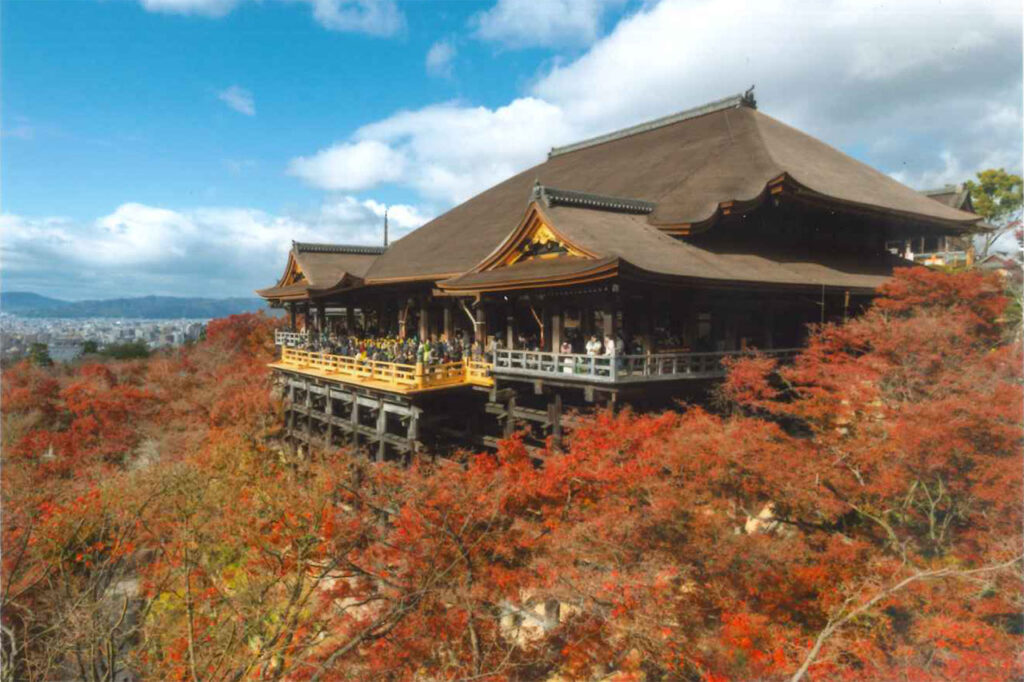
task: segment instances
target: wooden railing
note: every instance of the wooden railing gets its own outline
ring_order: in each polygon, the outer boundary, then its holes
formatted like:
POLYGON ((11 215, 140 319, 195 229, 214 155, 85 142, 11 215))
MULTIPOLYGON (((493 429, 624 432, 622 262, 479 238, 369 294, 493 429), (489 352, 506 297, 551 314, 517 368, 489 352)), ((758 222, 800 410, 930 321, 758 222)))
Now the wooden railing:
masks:
POLYGON ((308 333, 304 332, 293 332, 285 330, 275 330, 275 344, 279 346, 292 348, 305 345, 309 339, 308 333))
POLYGON ((436 364, 409 364, 382 362, 326 353, 282 347, 281 363, 300 369, 314 369, 339 378, 355 382, 373 382, 385 384, 400 390, 420 390, 456 386, 466 384, 491 385, 490 364, 476 361, 460 361, 436 364))
POLYGON ((423 388, 424 375, 417 372, 418 365, 380 362, 371 360, 362 360, 351 357, 285 347, 282 350, 281 363, 301 369, 313 369, 356 381, 375 381, 405 389, 423 388))
MULTIPOLYGON (((724 376, 725 372, 722 362, 725 358, 751 355, 750 351, 737 351, 702 353, 658 353, 614 356, 602 355, 567 354, 546 352, 513 350, 496 350, 493 373, 555 378, 578 381, 609 383, 644 381, 659 379, 711 378, 724 376)), ((762 350, 762 354, 777 357, 791 356, 796 353, 797 349, 762 350)))
POLYGON ((489 386, 493 385, 493 380, 491 376, 492 364, 488 362, 476 360, 464 360, 465 368, 465 375, 467 383, 478 385, 489 386))
MULTIPOLYGON (((493 364, 475 359, 436 364, 409 364, 382 362, 286 347, 282 349, 281 363, 300 369, 313 369, 353 382, 374 382, 403 390, 421 390, 470 384, 484 386, 493 385, 493 375, 515 375, 585 382, 618 383, 665 380, 714 378, 724 376, 723 359, 751 355, 750 351, 737 351, 706 353, 658 353, 614 356, 554 353, 516 350, 495 350, 493 364)), ((797 349, 761 350, 764 355, 775 357, 793 356, 797 349)))

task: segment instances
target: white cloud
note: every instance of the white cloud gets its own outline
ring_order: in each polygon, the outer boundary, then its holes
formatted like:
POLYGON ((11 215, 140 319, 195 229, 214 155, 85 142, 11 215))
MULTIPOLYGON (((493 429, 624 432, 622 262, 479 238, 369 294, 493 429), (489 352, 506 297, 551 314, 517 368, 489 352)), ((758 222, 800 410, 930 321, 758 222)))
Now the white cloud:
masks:
POLYGON ((827 0, 814 6, 774 0, 751 4, 737 0, 663 0, 621 20, 612 31, 574 61, 555 64, 539 75, 527 94, 495 109, 447 103, 397 113, 356 130, 351 143, 375 142, 406 161, 400 174, 377 179, 415 189, 423 197, 449 204, 461 201, 510 175, 543 160, 550 147, 644 121, 739 92, 756 82, 760 109, 918 187, 995 165, 1019 170, 1021 145, 1021 7, 1007 0, 992 2, 910 0, 866 9, 858 0, 827 0))
POLYGON ((451 77, 452 73, 452 62, 456 54, 456 49, 453 43, 449 40, 441 40, 433 44, 427 52, 425 63, 427 73, 432 76, 439 77, 451 77))
POLYGON ((481 39, 498 42, 508 47, 529 47, 538 46, 559 47, 589 44, 597 38, 600 32, 602 18, 606 10, 615 5, 621 5, 624 0, 499 0, 492 8, 475 16, 471 23, 475 25, 475 36, 481 39))
POLYGON ((228 106, 238 112, 248 116, 255 116, 255 105, 253 96, 251 92, 237 85, 232 85, 226 89, 217 93, 218 98, 228 106))
POLYGON ((365 140, 360 142, 336 144, 309 157, 294 158, 289 164, 288 172, 321 189, 347 191, 357 191, 369 188, 381 183, 395 181, 402 177, 406 166, 405 154, 377 140, 365 140))
POLYGON ((239 0, 140 0, 143 7, 150 11, 157 12, 183 14, 195 14, 216 17, 223 16, 229 12, 238 4, 239 0))
MULTIPOLYGON (((379 36, 391 36, 401 31, 405 25, 405 19, 394 0, 278 0, 286 2, 309 4, 315 21, 327 29, 346 32, 358 32, 379 36)), ((213 17, 223 17, 244 0, 139 0, 142 6, 149 11, 213 17)))
MULTIPOLYGON (((78 222, 65 218, 0 215, 1 250, 5 288, 29 290, 70 299, 137 296, 149 294, 223 296, 251 294, 254 289, 270 285, 279 276, 292 240, 339 243, 380 244, 383 234, 383 203, 347 196, 329 198, 317 209, 306 214, 276 215, 253 209, 232 207, 201 207, 184 211, 125 202, 109 214, 90 222, 78 222)), ((398 205, 389 207, 390 234, 394 240, 432 217, 425 207, 398 205)))
POLYGON ((402 30, 405 24, 404 17, 393 0, 291 0, 294 1, 309 2, 313 8, 314 18, 326 28, 340 31, 359 32, 380 36, 391 36, 402 30))
POLYGON ((414 188, 424 197, 449 203, 456 203, 534 163, 543 156, 554 140, 561 139, 570 133, 561 109, 541 100, 527 97, 514 100, 506 106, 495 109, 484 107, 466 107, 455 104, 436 105, 412 112, 403 112, 357 130, 354 137, 364 144, 373 141, 407 158, 402 176, 391 180, 414 188))

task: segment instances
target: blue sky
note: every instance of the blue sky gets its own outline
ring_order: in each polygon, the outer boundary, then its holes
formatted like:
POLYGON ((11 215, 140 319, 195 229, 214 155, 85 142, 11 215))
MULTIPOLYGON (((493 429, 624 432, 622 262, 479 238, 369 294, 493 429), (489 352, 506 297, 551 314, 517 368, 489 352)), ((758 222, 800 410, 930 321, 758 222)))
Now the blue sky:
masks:
POLYGON ((368 242, 378 239, 383 205, 390 204, 394 231, 405 232, 506 176, 542 160, 547 148, 727 96, 756 83, 760 108, 919 188, 961 181, 984 167, 1021 168, 1021 15, 1017 2, 904 2, 889 6, 830 0, 810 8, 805 3, 674 0, 593 0, 414 2, 355 0, 2 0, 2 286, 70 298, 155 294, 240 296, 275 280, 291 239, 368 242))

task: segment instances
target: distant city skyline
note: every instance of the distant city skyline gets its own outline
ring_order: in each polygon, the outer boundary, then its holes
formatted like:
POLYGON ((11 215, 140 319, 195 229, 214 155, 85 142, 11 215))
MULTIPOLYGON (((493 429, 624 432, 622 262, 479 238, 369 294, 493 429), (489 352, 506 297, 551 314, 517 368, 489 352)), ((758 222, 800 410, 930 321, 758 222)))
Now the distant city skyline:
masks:
POLYGON ((806 132, 919 190, 960 182, 987 167, 1021 172, 1021 7, 1016 1, 903 2, 870 7, 852 0, 821 3, 599 0, 451 2, 219 0, 2 0, 2 214, 0 224, 3 288, 74 300, 156 295, 222 297, 247 296, 276 279, 292 240, 379 244, 386 205, 394 239, 503 178, 543 160, 548 148, 653 118, 745 90, 753 83, 760 110, 806 132))

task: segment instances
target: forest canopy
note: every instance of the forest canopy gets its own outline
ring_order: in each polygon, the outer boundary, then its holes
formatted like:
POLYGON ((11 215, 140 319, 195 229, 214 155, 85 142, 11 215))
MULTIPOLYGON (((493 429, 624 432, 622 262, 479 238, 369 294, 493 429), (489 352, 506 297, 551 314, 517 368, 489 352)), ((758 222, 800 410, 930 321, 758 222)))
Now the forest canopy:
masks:
POLYGON ((1022 677, 1021 346, 1003 322, 1008 301, 998 279, 973 272, 947 274, 916 268, 899 271, 863 317, 814 329, 807 346, 791 365, 758 356, 733 363, 713 405, 654 414, 600 413, 587 418, 563 450, 528 451, 519 436, 503 442, 497 452, 377 464, 346 450, 300 457, 280 445, 282 405, 270 388, 274 320, 255 313, 213 321, 200 344, 147 357, 59 367, 23 362, 4 373, 2 401, 2 674, 4 680, 109 679, 128 670, 146 680, 569 680, 1004 680, 1022 677))

